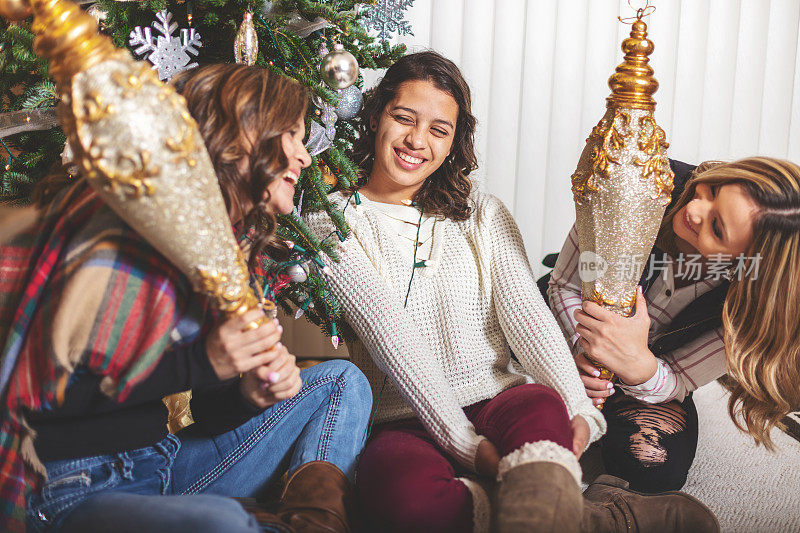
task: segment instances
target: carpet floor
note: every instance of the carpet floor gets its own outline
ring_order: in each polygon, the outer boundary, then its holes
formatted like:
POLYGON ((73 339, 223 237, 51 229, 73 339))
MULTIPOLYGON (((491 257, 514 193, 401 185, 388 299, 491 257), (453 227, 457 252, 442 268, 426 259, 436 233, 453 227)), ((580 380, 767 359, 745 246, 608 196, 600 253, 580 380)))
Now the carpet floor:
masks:
MULTIPOLYGON (((718 517, 723 533, 800 533, 800 443, 780 430, 774 430, 772 437, 777 447, 774 453, 756 446, 750 438, 735 427, 727 413, 727 393, 722 386, 715 382, 696 390, 694 398, 699 416, 700 433, 697 454, 683 490, 699 499, 711 508, 718 517)), ((581 462, 584 469, 584 481, 588 482, 602 472, 599 450, 593 446, 581 462)))

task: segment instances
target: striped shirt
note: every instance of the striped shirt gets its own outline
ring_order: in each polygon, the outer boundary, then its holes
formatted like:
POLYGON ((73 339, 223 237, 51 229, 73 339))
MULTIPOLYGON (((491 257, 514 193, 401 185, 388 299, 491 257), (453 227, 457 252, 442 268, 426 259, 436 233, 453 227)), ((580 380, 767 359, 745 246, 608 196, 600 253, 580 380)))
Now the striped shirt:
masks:
MULTIPOLYGON (((664 354, 659 358, 656 372, 650 379, 640 385, 630 386, 620 383, 619 387, 627 394, 645 402, 656 403, 684 399, 688 393, 726 373, 725 353, 722 327, 707 332, 674 351, 664 354)), ((579 255, 577 232, 574 224, 566 240, 552 274, 548 291, 551 307, 574 355, 583 350, 578 343, 577 322, 574 317, 574 312, 581 307, 578 261, 579 255)), ((705 279, 677 289, 674 282, 676 265, 667 255, 667 260, 655 266, 662 271, 645 294, 651 323, 648 338, 650 344, 666 332, 669 324, 678 313, 698 297, 721 284, 721 280, 705 279)))

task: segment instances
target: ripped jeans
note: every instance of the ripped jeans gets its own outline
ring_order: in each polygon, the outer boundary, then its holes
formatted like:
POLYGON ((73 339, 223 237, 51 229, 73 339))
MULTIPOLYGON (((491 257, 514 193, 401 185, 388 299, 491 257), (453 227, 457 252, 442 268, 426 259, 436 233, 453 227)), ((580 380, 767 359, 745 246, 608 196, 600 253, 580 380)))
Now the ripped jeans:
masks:
POLYGON ((119 453, 45 463, 49 478, 40 491, 29 496, 27 508, 27 526, 29 531, 76 533, 102 532, 217 532, 262 531, 255 521, 232 497, 253 497, 260 493, 288 467, 290 473, 303 464, 318 459, 336 464, 352 480, 357 456, 362 450, 371 409, 371 390, 365 377, 354 365, 345 361, 328 361, 301 371, 303 387, 296 396, 270 407, 232 431, 211 437, 200 434, 190 427, 151 446, 119 453))
POLYGON ((674 401, 657 404, 651 404, 639 401, 619 391, 604 404, 603 412, 608 424, 608 431, 601 441, 603 459, 606 471, 629 482, 632 489, 642 492, 653 493, 679 489, 685 484, 688 472, 695 456, 698 438, 698 421, 697 412, 690 393, 682 402, 674 401))

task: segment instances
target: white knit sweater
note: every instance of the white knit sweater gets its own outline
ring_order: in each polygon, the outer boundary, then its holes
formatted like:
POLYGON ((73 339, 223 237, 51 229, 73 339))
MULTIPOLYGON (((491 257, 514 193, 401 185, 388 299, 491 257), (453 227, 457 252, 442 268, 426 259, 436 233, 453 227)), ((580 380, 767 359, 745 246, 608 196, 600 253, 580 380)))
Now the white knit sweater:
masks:
MULTIPOLYGON (((467 221, 440 220, 435 223, 429 265, 416 269, 406 309, 404 303, 413 267, 397 248, 404 245, 384 216, 368 201, 358 206, 352 199, 344 214, 353 234, 337 247, 341 262, 331 263, 330 287, 343 309, 344 316, 360 339, 348 345, 352 361, 365 373, 372 386, 378 423, 417 416, 439 445, 472 470, 480 438, 461 408, 492 397, 511 387, 533 382, 551 387, 564 398, 570 417, 580 413, 588 422, 591 430, 590 442, 602 436, 606 426, 604 418, 587 397, 563 334, 537 288, 517 226, 507 208, 491 194, 473 193, 474 210, 467 221), (512 349, 521 365, 510 359, 512 349)), ((329 235, 333 228, 325 212, 307 215, 309 225, 320 238, 329 235)), ((342 208, 347 201, 345 196, 334 192, 329 198, 342 208)))

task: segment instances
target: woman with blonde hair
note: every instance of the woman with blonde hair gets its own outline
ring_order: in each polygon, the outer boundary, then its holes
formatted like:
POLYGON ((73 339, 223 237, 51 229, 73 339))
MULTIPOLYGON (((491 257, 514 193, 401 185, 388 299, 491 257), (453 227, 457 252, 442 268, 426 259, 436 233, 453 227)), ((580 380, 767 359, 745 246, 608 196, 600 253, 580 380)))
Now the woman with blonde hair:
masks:
POLYGON ((697 414, 690 395, 693 390, 728 373, 733 383, 728 409, 737 426, 751 434, 756 442, 772 448, 770 432, 789 412, 800 408, 800 322, 796 319, 800 314, 800 166, 790 162, 766 157, 754 157, 728 163, 708 162, 696 168, 672 160, 676 189, 645 269, 634 315, 625 319, 590 302, 581 303, 576 232, 572 228, 549 281, 550 304, 569 342, 588 395, 603 408, 609 429, 601 444, 606 470, 629 481, 637 490, 652 491, 680 488, 684 483, 697 446, 697 414), (585 355, 617 374, 617 384, 602 379, 585 355))

